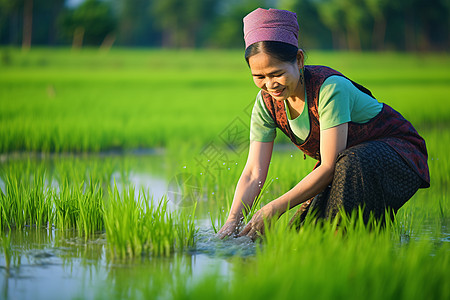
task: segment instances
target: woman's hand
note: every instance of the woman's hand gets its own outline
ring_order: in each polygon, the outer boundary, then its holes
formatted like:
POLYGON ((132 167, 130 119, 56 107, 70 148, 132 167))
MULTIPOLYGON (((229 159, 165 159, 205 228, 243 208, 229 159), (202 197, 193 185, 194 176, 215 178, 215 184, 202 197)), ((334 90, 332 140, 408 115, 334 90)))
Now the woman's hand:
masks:
POLYGON ((235 235, 237 234, 239 225, 239 221, 235 219, 228 219, 224 225, 222 227, 217 233, 217 236, 221 239, 222 239, 228 236, 235 235))
POLYGON ((249 153, 246 164, 237 185, 228 219, 221 229, 218 231, 217 236, 221 238, 232 235, 237 234, 242 217, 242 213, 246 206, 251 207, 254 201, 260 192, 262 186, 265 182, 271 158, 273 147, 273 142, 260 142, 252 141, 250 144, 249 153))
POLYGON ((249 236, 253 241, 259 236, 263 236, 265 231, 265 225, 264 221, 269 222, 275 215, 275 210, 271 204, 271 202, 263 207, 255 213, 250 221, 245 227, 239 234, 239 236, 249 236))

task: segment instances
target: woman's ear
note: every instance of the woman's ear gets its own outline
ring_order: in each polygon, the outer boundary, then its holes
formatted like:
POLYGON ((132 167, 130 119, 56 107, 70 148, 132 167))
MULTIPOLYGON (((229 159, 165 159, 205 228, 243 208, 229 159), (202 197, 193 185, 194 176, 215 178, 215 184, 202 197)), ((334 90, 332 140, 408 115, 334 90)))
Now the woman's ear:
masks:
POLYGON ((297 53, 297 62, 299 69, 303 69, 304 65, 304 53, 302 49, 299 49, 297 53))

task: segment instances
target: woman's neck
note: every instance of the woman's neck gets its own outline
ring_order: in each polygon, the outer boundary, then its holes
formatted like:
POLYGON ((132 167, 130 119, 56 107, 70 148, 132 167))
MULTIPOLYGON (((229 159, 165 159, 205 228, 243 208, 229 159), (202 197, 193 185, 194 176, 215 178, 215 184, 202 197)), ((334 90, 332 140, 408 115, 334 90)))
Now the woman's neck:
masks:
POLYGON ((304 82, 303 82, 299 80, 299 82, 294 92, 294 94, 287 98, 288 101, 293 104, 302 102, 304 103, 306 98, 305 93, 305 87, 304 82))

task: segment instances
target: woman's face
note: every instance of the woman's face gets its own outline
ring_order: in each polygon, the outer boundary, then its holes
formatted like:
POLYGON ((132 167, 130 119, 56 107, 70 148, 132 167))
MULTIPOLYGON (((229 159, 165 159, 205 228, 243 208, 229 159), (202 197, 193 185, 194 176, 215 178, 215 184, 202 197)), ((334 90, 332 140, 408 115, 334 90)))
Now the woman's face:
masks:
POLYGON ((283 101, 290 97, 295 97, 295 96, 303 98, 304 90, 300 81, 300 68, 303 68, 303 52, 300 50, 295 63, 281 61, 263 52, 254 55, 249 58, 249 64, 254 81, 257 87, 269 93, 275 100, 283 101))

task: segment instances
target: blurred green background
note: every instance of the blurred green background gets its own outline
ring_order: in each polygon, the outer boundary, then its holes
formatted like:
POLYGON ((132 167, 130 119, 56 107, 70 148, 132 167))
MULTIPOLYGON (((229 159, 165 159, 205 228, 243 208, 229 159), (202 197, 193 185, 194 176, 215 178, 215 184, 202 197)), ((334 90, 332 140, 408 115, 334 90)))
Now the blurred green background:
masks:
MULTIPOLYGON (((231 142, 239 146, 242 141, 248 142, 250 114, 258 90, 252 79, 241 50, 223 50, 201 49, 190 50, 132 49, 115 49, 105 52, 92 48, 75 51, 65 48, 59 49, 44 47, 25 52, 15 48, 0 48, 0 152, 7 153, 18 151, 57 152, 93 152, 111 150, 130 150, 140 148, 165 148, 180 151, 180 147, 187 147, 192 154, 193 147, 202 147, 213 141, 218 146, 223 145, 223 134, 232 135, 235 128, 239 134, 231 142)), ((339 70, 352 79, 368 87, 379 101, 389 104, 411 121, 420 133, 427 129, 446 130, 450 127, 450 106, 444 95, 450 94, 450 56, 443 54, 392 53, 321 51, 308 51, 307 64, 323 64, 339 70)), ((287 142, 283 134, 279 134, 276 142, 287 142)))
POLYGON ((242 48, 242 18, 249 12, 257 7, 287 9, 297 13, 300 26, 300 45, 307 49, 322 49, 434 51, 448 51, 450 43, 450 0, 444 0, 267 0, 263 1, 249 0, 0 0, 0 44, 21 46, 28 49, 31 45, 51 46, 66 45, 81 47, 85 45, 109 47, 113 45, 133 47, 138 46, 180 48, 206 47, 223 48, 242 48))

